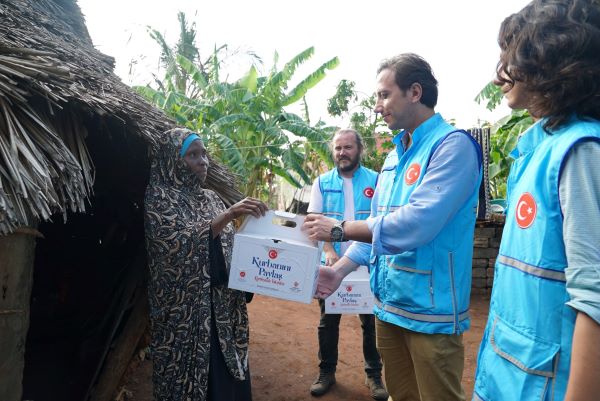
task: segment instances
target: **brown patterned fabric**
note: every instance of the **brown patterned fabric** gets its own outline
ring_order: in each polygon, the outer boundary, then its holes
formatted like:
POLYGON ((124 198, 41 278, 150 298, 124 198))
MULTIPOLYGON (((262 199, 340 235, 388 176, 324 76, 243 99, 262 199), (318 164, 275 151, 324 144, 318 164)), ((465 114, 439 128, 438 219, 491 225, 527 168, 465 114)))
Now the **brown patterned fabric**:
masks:
MULTIPOLYGON (((158 149, 151 166, 151 175, 145 198, 145 227, 150 274, 149 291, 151 327, 152 335, 151 352, 154 368, 153 377, 155 401, 177 401, 181 400, 202 401, 206 400, 210 350, 211 306, 214 311, 219 340, 228 370, 238 380, 248 379, 248 320, 244 293, 222 286, 210 287, 209 246, 211 221, 226 208, 214 192, 201 188, 200 182, 179 156, 181 145, 191 131, 180 129, 167 131, 160 139, 158 149)), ((231 223, 219 234, 228 270, 232 250, 233 228, 231 223)))

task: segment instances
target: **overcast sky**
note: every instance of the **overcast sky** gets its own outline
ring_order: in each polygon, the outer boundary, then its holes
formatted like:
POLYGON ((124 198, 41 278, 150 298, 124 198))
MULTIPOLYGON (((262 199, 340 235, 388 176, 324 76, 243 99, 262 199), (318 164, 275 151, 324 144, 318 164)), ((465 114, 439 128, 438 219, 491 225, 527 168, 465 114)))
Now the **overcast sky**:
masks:
MULTIPOLYGON (((157 0, 78 0, 86 19, 87 26, 95 46, 104 53, 115 57, 117 74, 128 84, 147 84, 150 80, 149 71, 155 72, 158 62, 158 48, 147 34, 146 26, 151 26, 165 35, 169 43, 174 43, 178 38, 177 11, 184 11, 197 25, 197 42, 204 57, 210 54, 215 45, 227 44, 231 48, 253 51, 262 58, 266 69, 271 67, 274 51, 280 53, 279 66, 309 46, 315 46, 315 55, 298 73, 298 79, 303 78, 324 62, 337 55, 342 63, 310 92, 307 98, 313 121, 320 117, 329 122, 334 120, 327 116, 326 100, 334 94, 337 83, 342 79, 355 80, 358 91, 373 93, 377 66, 382 59, 404 52, 417 52, 430 63, 439 82, 440 94, 437 109, 447 119, 455 119, 460 127, 476 126, 478 119, 494 121, 509 111, 506 107, 491 115, 483 106, 478 106, 473 99, 482 87, 493 77, 499 52, 496 40, 500 22, 510 14, 518 11, 529 2, 522 0, 398 0, 392 1, 304 0, 300 1, 272 0, 215 0, 211 1, 157 0), (137 61, 132 75, 130 69, 131 59, 137 61)), ((241 71, 232 66, 230 79, 239 78, 241 71)), ((243 64, 250 61, 239 60, 243 64)))

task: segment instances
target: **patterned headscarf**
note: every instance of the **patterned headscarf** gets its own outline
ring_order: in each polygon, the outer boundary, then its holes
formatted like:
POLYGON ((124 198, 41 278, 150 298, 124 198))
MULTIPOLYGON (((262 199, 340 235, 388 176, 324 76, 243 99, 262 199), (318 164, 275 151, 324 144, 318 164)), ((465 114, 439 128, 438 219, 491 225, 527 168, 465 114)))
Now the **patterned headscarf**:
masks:
POLYGON ((154 185, 159 185, 168 186, 179 190, 195 192, 202 184, 198 178, 190 169, 180 155, 180 151, 184 142, 193 132, 186 129, 176 128, 164 133, 158 140, 158 146, 151 170, 150 183, 154 185))

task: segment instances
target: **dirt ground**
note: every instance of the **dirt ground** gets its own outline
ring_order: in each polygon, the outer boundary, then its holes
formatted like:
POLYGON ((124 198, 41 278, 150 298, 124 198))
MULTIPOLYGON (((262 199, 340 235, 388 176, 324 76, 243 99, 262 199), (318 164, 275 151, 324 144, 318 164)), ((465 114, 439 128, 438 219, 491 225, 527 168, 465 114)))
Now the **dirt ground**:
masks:
MULTIPOLYGON (((319 317, 319 309, 316 301, 308 305, 257 295, 249 306, 251 333, 250 366, 254 401, 298 401, 302 400, 343 401, 371 400, 365 383, 362 358, 360 321, 356 315, 345 315, 341 322, 338 366, 336 376, 337 382, 327 394, 318 398, 312 397, 309 392, 309 387, 318 374, 317 341, 317 328, 319 317)), ((465 352, 465 368, 463 380, 467 400, 471 399, 474 373, 478 348, 487 317, 489 298, 476 294, 472 299, 471 308, 471 330, 464 334, 465 352)), ((119 401, 152 401, 151 372, 151 361, 135 358, 124 386, 118 397, 119 401)))

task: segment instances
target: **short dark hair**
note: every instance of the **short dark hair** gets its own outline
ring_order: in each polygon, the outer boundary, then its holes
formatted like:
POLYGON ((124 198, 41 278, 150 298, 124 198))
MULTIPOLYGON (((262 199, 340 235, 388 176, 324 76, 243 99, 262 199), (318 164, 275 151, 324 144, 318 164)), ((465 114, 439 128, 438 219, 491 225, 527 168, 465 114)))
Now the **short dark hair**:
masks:
POLYGON ((422 88, 422 94, 420 102, 430 108, 434 108, 437 103, 438 94, 437 81, 428 62, 418 55, 413 53, 404 53, 382 61, 377 71, 378 75, 383 70, 388 69, 394 71, 396 84, 402 91, 406 91, 413 83, 419 83, 422 88))
POLYGON ((357 145, 359 149, 361 156, 364 149, 364 146, 362 137, 359 132, 354 129, 348 128, 341 128, 343 129, 339 129, 335 132, 331 138, 330 145, 330 149, 333 153, 333 141, 336 136, 343 134, 349 133, 354 134, 357 145))
POLYGON ((564 124, 574 113, 581 118, 589 117, 600 120, 600 6, 597 0, 534 0, 520 11, 506 18, 501 25, 498 40, 501 50, 495 83, 499 85, 505 84, 514 85, 515 81, 522 82, 525 89, 533 95, 528 110, 534 115, 548 118, 544 128, 555 129, 564 124))

